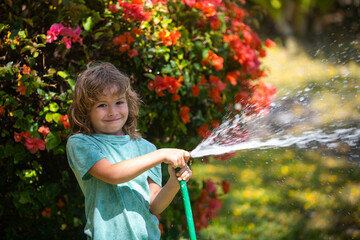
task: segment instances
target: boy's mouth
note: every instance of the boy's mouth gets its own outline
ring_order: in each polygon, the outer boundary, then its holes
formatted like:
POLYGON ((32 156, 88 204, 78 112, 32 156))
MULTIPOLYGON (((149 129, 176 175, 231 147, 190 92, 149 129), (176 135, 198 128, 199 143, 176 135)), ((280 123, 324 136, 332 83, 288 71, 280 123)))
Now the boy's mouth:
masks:
POLYGON ((122 118, 115 118, 117 119, 113 119, 103 120, 106 122, 115 122, 120 120, 122 118))

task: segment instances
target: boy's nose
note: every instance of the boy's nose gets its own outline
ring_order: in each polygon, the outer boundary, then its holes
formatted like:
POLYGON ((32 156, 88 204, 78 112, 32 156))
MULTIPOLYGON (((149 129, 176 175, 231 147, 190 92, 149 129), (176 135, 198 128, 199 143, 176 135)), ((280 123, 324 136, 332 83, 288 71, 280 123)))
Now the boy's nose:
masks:
POLYGON ((108 114, 109 116, 113 116, 116 115, 116 109, 115 108, 110 106, 108 109, 108 114))

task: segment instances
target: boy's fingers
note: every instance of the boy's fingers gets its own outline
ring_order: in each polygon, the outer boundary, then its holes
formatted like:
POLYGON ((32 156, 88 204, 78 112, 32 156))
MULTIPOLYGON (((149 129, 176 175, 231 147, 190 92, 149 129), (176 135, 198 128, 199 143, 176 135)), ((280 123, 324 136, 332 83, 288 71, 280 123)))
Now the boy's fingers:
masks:
POLYGON ((184 157, 186 161, 186 162, 190 159, 191 155, 190 157, 190 152, 186 151, 184 151, 184 157))

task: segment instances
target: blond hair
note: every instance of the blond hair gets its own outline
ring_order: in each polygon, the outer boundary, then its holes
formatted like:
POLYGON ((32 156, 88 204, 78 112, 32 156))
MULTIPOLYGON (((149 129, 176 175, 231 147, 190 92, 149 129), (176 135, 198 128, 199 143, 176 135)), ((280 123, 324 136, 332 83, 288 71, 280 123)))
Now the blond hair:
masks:
POLYGON ((73 93, 73 100, 68 110, 68 114, 71 130, 71 135, 79 133, 90 135, 94 134, 95 132, 90 120, 90 113, 91 109, 95 103, 105 92, 109 92, 112 94, 125 94, 129 110, 128 118, 123 127, 123 131, 128 134, 132 139, 141 137, 137 130, 137 122, 140 104, 140 100, 137 94, 131 87, 129 78, 118 70, 113 64, 104 62, 92 62, 87 65, 87 69, 85 70, 78 76, 73 93))

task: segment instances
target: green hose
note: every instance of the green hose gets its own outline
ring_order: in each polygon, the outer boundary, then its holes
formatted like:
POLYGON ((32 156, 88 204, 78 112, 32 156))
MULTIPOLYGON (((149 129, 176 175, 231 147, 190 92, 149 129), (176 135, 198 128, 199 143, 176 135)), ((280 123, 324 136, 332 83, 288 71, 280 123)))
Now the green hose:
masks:
MULTIPOLYGON (((181 191, 183 199, 185 211, 189 233, 190 240, 196 240, 196 234, 194 224, 191 207, 189 195, 186 183, 184 180, 180 180, 182 181, 179 181, 181 191)), ((176 171, 179 171, 180 169, 181 168, 177 168, 176 171)))

